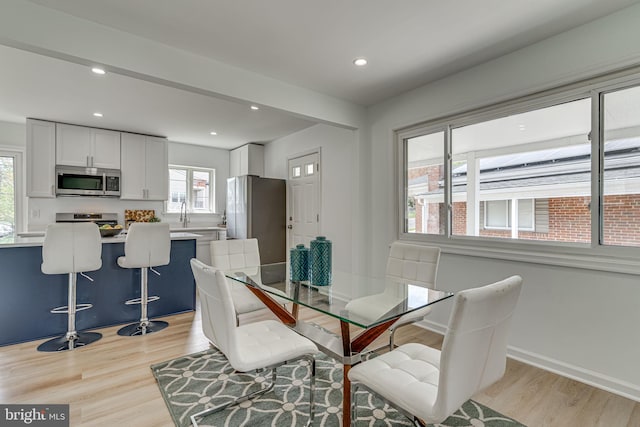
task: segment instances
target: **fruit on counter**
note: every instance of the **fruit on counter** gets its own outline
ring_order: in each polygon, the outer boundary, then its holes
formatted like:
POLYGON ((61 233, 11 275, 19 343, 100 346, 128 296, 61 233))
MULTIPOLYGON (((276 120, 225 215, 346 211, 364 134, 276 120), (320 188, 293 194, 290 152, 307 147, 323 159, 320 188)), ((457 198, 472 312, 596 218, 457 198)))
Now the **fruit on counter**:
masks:
POLYGON ((123 226, 119 224, 112 226, 108 224, 105 224, 101 226, 98 228, 103 229, 122 229, 123 227, 123 226))

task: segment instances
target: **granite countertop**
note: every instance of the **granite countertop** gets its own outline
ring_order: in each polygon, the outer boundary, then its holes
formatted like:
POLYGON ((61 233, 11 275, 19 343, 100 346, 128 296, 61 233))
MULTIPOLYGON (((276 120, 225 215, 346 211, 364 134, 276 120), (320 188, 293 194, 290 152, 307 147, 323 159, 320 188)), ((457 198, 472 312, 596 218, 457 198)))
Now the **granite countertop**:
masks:
MULTIPOLYGON (((16 237, 0 239, 0 248, 38 246, 42 246, 44 239, 44 232, 40 235, 38 235, 23 237, 16 237)), ((171 240, 187 240, 200 238, 201 235, 185 232, 177 232, 171 231, 171 240)), ((124 243, 126 237, 126 233, 122 233, 112 237, 106 237, 102 238, 102 243, 124 243)))

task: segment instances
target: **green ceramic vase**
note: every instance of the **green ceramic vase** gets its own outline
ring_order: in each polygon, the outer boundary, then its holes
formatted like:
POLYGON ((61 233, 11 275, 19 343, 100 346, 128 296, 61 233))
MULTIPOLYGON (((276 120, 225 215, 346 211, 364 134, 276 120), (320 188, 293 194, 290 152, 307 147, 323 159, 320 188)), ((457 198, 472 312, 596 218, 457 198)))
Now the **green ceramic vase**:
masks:
POLYGON ((295 282, 305 281, 309 280, 309 249, 305 248, 303 244, 299 244, 290 250, 290 281, 295 282))
POLYGON ((331 272, 332 268, 332 243, 323 236, 319 236, 314 240, 310 242, 310 276, 309 278, 312 285, 317 286, 326 286, 330 285, 332 276, 331 272))

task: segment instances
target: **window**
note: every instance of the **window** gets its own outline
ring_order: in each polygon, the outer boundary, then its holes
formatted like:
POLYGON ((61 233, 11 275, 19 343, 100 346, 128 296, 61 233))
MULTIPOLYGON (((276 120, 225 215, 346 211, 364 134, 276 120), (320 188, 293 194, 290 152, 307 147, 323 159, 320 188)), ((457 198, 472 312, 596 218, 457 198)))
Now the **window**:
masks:
POLYGON ((12 238, 16 230, 17 209, 16 188, 16 171, 17 167, 16 156, 10 153, 0 152, 0 241, 8 238, 12 238))
POLYGON ((638 115, 640 108, 640 85, 636 87, 605 93, 602 98, 603 105, 604 139, 603 219, 602 243, 606 245, 623 246, 640 246, 640 121, 638 115))
POLYGON ((533 209, 534 205, 533 200, 529 199, 523 199, 514 201, 510 200, 500 200, 488 201, 484 203, 484 228, 508 229, 512 229, 512 217, 514 209, 517 209, 518 226, 518 230, 534 230, 534 213, 533 209))
POLYGON ((640 74, 616 79, 592 81, 580 88, 573 87, 564 93, 558 90, 548 94, 431 122, 398 132, 401 166, 400 232, 408 238, 433 235, 448 239, 490 238, 545 241, 589 247, 608 246, 640 246, 640 105, 640 74))
POLYGON ((489 201, 485 203, 485 228, 510 228, 510 201, 502 200, 504 201, 489 201))
POLYGON ((407 176, 406 195, 404 199, 406 204, 405 215, 406 231, 412 233, 434 234, 439 235, 445 234, 445 228, 444 193, 443 189, 444 177, 444 132, 435 130, 407 139, 406 144, 406 164, 407 176))
POLYGON ((214 213, 214 199, 215 171, 210 169, 195 168, 169 165, 169 195, 167 205, 167 212, 172 213, 179 213, 184 202, 189 212, 194 213, 214 213))
MULTIPOLYGON (((591 120, 591 98, 582 98, 577 100, 553 105, 503 117, 452 128, 451 141, 454 164, 452 171, 452 190, 453 234, 461 236, 481 236, 571 242, 590 242, 591 235, 589 206, 591 186, 589 173, 591 166, 589 133, 591 120), (488 203, 489 207, 485 223, 488 227, 511 229, 512 201, 532 195, 556 200, 552 221, 555 227, 544 235, 517 232, 497 233, 485 232, 480 225, 480 203, 484 201, 503 200, 501 209, 488 203), (495 226, 490 221, 497 221, 495 226)), ((531 219, 521 218, 529 222, 527 229, 533 230, 531 219)), ((518 231, 524 228, 519 222, 518 231)), ((531 202, 528 213, 531 217, 531 202)))

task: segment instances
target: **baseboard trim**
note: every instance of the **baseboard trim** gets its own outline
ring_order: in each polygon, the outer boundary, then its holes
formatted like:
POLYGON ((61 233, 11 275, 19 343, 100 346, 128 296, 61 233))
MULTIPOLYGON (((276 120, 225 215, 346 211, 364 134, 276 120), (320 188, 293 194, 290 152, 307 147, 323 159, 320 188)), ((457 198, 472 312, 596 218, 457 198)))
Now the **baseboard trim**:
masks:
MULTIPOLYGON (((510 358, 521 362, 556 374, 603 390, 635 401, 640 403, 640 386, 635 384, 631 383, 593 371, 579 367, 557 360, 513 346, 508 346, 507 353, 510 358)), ((444 325, 427 320, 415 324, 426 329, 443 335, 447 330, 444 325)))

